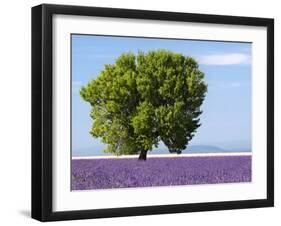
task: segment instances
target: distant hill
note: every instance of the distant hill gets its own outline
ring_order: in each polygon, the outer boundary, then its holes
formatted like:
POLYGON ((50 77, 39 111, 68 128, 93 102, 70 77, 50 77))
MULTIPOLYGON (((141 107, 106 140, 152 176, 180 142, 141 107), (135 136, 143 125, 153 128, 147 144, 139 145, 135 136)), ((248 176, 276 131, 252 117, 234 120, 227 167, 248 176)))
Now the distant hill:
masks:
POLYGON ((250 148, 243 148, 225 149, 217 146, 207 145, 189 145, 191 146, 187 146, 186 150, 185 150, 181 153, 187 153, 185 154, 192 153, 217 153, 224 152, 222 153, 235 152, 250 152, 250 148))
MULTIPOLYGON (((217 146, 207 145, 188 145, 186 149, 187 150, 185 150, 181 152, 185 154, 200 153, 219 153, 238 152, 250 152, 250 149, 244 148, 231 149, 227 149, 227 150, 217 146)), ((76 149, 72 150, 72 155, 75 156, 109 156, 113 154, 103 152, 104 147, 96 146, 94 147, 87 148, 81 149, 76 149)), ((158 148, 148 153, 149 154, 168 154, 169 152, 166 147, 158 147, 158 148)))
POLYGON ((187 146, 186 150, 183 151, 183 153, 201 153, 218 152, 225 152, 225 150, 221 148, 216 146, 206 145, 189 145, 191 146, 187 146))
MULTIPOLYGON (((181 152, 186 154, 193 153, 213 153, 226 152, 225 150, 219 147, 210 145, 188 145, 186 149, 183 151, 181 152)), ((169 152, 166 147, 160 147, 156 150, 149 153, 150 154, 168 154, 169 152)))

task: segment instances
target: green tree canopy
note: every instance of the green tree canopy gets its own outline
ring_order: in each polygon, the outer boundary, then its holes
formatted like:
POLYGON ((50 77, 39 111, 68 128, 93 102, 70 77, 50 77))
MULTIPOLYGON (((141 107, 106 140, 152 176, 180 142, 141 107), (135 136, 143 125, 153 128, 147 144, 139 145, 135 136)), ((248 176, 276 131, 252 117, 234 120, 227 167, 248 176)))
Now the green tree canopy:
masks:
POLYGON ((137 55, 130 53, 125 53, 118 57, 114 64, 106 64, 104 68, 96 78, 92 80, 85 86, 81 88, 80 93, 83 99, 91 104, 91 111, 90 115, 93 120, 92 128, 90 132, 92 136, 101 138, 104 143, 108 144, 106 151, 117 155, 128 154, 135 154, 140 153, 139 159, 146 159, 146 153, 161 141, 166 145, 170 152, 181 153, 195 134, 196 130, 199 126, 199 117, 202 112, 200 108, 204 99, 207 90, 207 86, 204 82, 204 73, 199 70, 197 62, 191 57, 165 50, 157 50, 144 53, 139 51, 137 55))

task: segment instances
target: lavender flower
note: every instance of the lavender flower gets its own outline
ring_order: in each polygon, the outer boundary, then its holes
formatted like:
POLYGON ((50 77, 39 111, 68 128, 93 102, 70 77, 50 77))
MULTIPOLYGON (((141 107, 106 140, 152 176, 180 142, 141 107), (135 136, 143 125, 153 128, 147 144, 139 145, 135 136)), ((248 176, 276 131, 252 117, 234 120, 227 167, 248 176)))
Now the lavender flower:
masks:
POLYGON ((181 157, 149 158, 145 161, 139 161, 136 159, 94 159, 72 160, 72 190, 86 190, 97 189, 120 188, 140 187, 161 186, 187 185, 204 184, 230 183, 239 182, 251 182, 251 156, 219 156, 217 157, 181 157))

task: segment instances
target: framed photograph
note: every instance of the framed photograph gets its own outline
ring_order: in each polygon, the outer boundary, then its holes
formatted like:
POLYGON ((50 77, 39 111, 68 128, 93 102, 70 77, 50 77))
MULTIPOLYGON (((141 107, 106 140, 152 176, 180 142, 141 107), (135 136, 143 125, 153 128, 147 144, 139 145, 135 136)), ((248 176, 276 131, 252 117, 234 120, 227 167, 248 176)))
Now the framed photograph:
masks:
POLYGON ((113 217, 246 208, 269 207, 274 204, 274 19, 140 10, 56 5, 43 4, 32 8, 32 218, 42 221, 113 217))

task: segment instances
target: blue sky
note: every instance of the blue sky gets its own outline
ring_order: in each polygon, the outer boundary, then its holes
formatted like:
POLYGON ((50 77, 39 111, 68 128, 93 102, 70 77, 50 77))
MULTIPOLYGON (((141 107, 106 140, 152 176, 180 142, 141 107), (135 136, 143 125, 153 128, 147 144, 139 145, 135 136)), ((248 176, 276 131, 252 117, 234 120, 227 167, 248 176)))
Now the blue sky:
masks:
MULTIPOLYGON (((101 143, 99 139, 94 139, 89 133, 92 122, 89 115, 90 111, 90 105, 86 102, 82 100, 79 94, 79 89, 89 81, 95 78, 103 68, 104 64, 114 63, 115 59, 123 52, 133 52, 137 54, 138 50, 147 51, 160 48, 178 52, 188 56, 194 57, 199 63, 199 67, 205 74, 205 79, 208 86, 208 92, 202 106, 203 112, 201 116, 201 125, 193 139, 189 145, 207 145, 216 146, 226 150, 243 151, 251 149, 251 43, 224 42, 208 41, 184 40, 158 39, 104 36, 84 35, 72 35, 72 154, 76 156, 83 155, 100 155, 105 145, 101 143)), ((164 146, 160 145, 161 149, 165 150, 164 146)))

